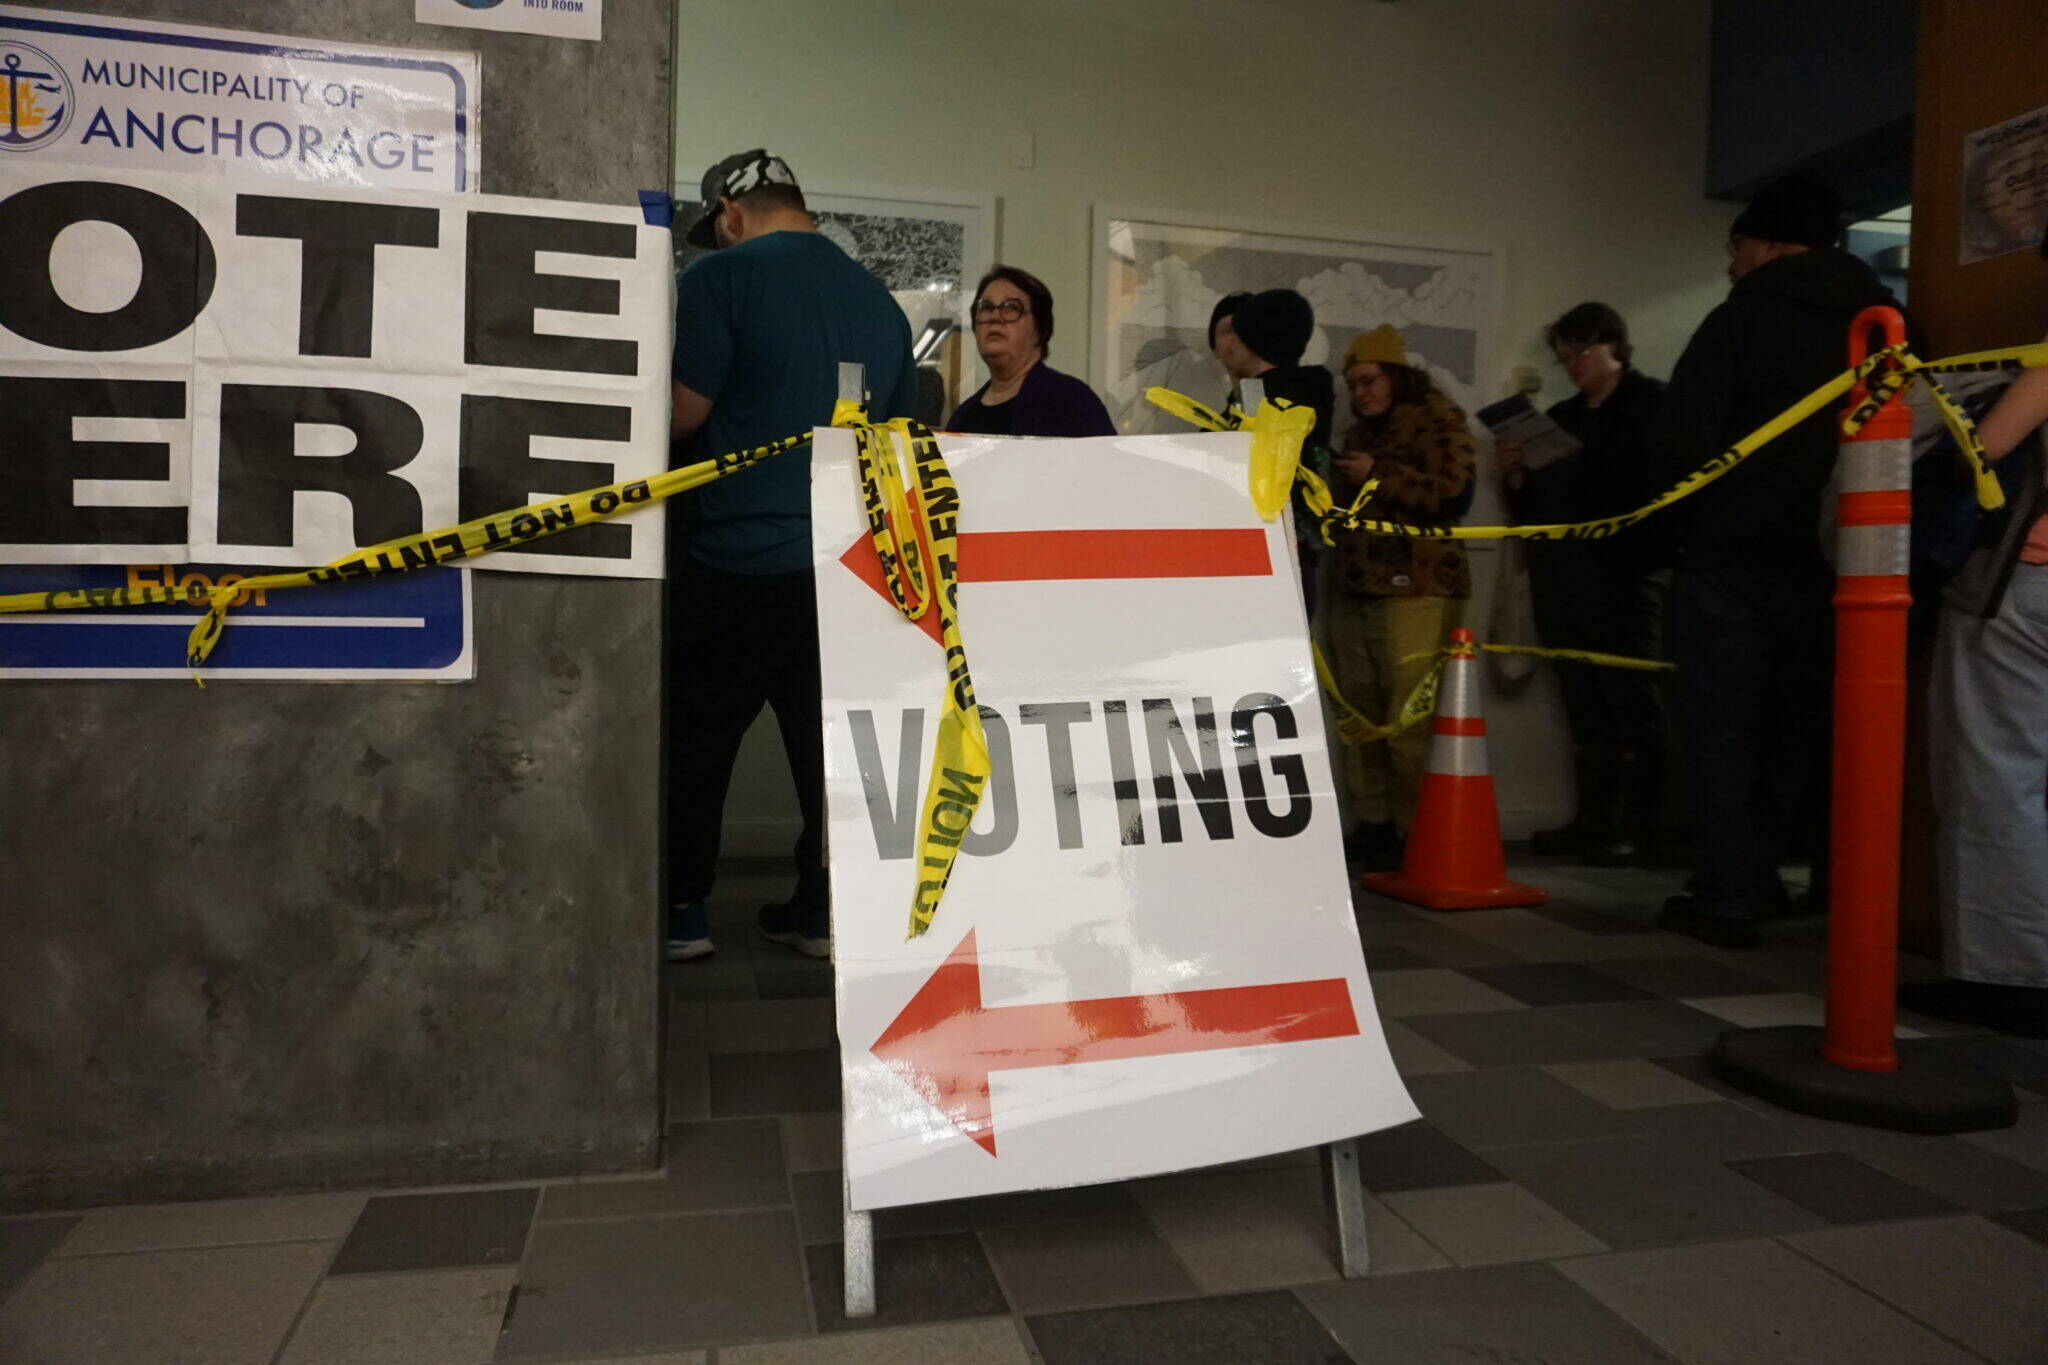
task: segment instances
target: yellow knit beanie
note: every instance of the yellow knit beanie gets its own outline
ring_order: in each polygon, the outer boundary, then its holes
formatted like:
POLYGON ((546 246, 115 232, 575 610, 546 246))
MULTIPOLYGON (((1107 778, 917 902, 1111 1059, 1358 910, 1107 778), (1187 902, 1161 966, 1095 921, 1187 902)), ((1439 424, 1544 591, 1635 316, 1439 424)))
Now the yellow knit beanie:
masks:
POLYGON ((1362 362, 1405 365, 1410 364, 1400 334, 1393 326, 1384 324, 1356 337, 1347 349, 1344 356, 1344 369, 1362 362))

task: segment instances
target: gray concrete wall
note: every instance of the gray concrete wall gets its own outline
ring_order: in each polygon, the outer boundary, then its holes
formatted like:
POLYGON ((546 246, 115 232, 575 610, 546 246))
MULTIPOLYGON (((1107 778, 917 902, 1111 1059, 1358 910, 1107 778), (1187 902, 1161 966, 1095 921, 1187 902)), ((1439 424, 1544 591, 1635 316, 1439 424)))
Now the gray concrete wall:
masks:
MULTIPOLYGON (((649 1167, 659 1159, 658 734, 660 583, 476 574, 478 681, 469 685, 100 683, 0 683, 0 1208, 38 1207, 353 1184, 458 1182, 649 1167)), ((625 203, 670 175, 672 0, 607 0, 601 44, 416 25, 412 0, 49 0, 59 8, 483 54, 482 187, 485 192, 625 203)))

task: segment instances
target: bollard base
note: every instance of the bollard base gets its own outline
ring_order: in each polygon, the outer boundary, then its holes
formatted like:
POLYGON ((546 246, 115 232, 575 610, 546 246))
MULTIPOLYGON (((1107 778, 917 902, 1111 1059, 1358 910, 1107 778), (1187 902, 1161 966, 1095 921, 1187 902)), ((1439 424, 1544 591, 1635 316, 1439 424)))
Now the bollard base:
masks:
POLYGON ((1900 1070, 1881 1074, 1841 1068, 1824 1061, 1818 1053, 1824 1030, 1810 1025, 1732 1030, 1722 1034, 1710 1058, 1716 1074, 1731 1084, 1788 1109, 1823 1118, 1913 1133, 1944 1134, 2004 1128, 2018 1121, 2017 1101, 2010 1085, 2002 1079, 1964 1068, 1946 1058, 1938 1065, 1916 1054, 1909 1043, 1900 1046, 1900 1070))

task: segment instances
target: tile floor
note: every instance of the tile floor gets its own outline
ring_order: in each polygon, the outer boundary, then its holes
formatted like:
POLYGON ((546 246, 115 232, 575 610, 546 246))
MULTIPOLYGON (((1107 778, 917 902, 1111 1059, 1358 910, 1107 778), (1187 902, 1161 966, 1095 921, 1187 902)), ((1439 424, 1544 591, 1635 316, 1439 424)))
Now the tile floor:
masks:
POLYGON ((1924 1019, 1901 1020, 1912 1046, 1997 1069, 2021 1088, 2023 1121, 2004 1132, 1933 1139, 1854 1128, 1777 1111, 1720 1083, 1702 1057, 1724 1027, 1817 1018, 1818 929, 1793 925, 1761 950, 1727 953, 1654 931, 1650 915, 1672 878, 1528 861, 1514 870, 1556 896, 1547 908, 1436 916, 1360 894, 1359 921, 1390 1041, 1426 1120, 1363 1140, 1373 1276, 1351 1283, 1337 1277, 1313 1152, 1116 1186, 922 1206, 878 1215, 880 1317, 855 1325, 842 1316, 836 1080, 830 970, 745 937, 751 909, 777 888, 752 874, 728 880, 714 960, 670 968, 670 1166, 656 1175, 480 1189, 311 1195, 0 1219, 0 1361, 13 1362, 479 1365, 489 1361, 726 1365, 959 1362, 1915 1361, 2048 1362, 2048 1047, 1974 1034, 1924 1019))

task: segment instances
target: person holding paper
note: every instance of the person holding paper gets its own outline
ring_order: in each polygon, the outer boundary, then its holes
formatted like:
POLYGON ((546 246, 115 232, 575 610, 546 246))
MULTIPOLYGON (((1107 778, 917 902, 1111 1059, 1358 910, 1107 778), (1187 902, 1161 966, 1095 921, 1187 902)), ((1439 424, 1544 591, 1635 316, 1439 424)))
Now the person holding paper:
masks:
MULTIPOLYGON (((1548 409, 1548 417, 1579 443, 1577 449, 1535 469, 1522 442, 1503 431, 1497 445, 1510 505, 1523 524, 1578 523, 1615 515, 1641 506, 1658 492, 1647 472, 1647 432, 1663 398, 1664 384, 1633 368, 1626 322, 1614 308, 1589 301, 1570 309, 1547 328, 1547 341, 1577 393, 1548 409)), ((1575 811, 1563 828, 1537 831, 1531 841, 1537 853, 1572 853, 1595 865, 1616 866, 1638 861, 1654 838, 1662 803, 1666 732, 1662 688, 1657 674, 1560 661, 1556 665, 1575 756, 1575 811)), ((1538 631, 1547 647, 1658 658, 1668 577, 1654 529, 1640 525, 1609 539, 1528 541, 1526 551, 1538 631)))

